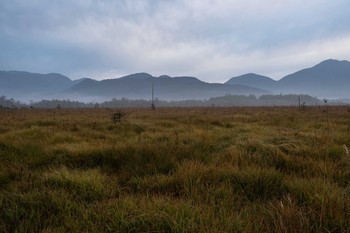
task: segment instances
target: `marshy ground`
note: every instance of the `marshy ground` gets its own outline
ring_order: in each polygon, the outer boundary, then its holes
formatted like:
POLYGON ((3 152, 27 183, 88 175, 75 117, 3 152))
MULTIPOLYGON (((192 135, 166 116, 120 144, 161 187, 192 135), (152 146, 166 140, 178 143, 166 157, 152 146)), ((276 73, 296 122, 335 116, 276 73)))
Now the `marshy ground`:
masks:
POLYGON ((126 115, 123 122, 114 124, 111 118, 115 110, 110 109, 52 110, 28 109, 6 109, 0 111, 0 232, 350 232, 350 110, 346 107, 311 107, 300 110, 296 108, 184 108, 174 109, 168 108, 152 110, 144 109, 128 109, 122 110, 126 115))

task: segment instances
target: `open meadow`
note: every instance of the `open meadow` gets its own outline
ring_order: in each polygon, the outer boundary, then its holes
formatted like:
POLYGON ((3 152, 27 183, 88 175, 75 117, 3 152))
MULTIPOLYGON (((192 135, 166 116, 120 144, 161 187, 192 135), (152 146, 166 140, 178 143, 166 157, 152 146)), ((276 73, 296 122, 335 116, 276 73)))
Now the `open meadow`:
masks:
POLYGON ((0 109, 0 232, 211 232, 350 232, 350 109, 346 107, 321 106, 302 109, 277 107, 245 108, 160 108, 153 111, 149 109, 126 109, 120 110, 126 114, 121 123, 114 123, 110 116, 119 110, 108 109, 0 109))

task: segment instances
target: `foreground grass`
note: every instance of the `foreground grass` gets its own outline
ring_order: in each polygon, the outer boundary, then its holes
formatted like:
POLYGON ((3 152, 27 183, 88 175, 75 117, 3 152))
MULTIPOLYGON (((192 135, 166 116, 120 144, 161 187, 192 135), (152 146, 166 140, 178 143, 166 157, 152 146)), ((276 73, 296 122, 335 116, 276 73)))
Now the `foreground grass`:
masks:
POLYGON ((350 158, 347 149, 350 145, 350 111, 346 108, 332 107, 327 114, 322 108, 300 111, 295 108, 226 108, 196 109, 159 109, 155 111, 136 109, 125 110, 127 114, 126 122, 114 124, 109 120, 113 111, 108 109, 72 110, 0 110, 0 232, 350 232, 350 158))

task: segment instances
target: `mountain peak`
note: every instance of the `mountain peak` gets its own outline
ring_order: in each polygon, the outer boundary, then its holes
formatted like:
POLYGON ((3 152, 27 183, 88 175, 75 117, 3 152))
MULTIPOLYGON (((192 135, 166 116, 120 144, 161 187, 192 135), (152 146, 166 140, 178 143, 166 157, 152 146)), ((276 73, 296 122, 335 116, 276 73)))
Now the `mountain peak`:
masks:
POLYGON ((305 93, 317 96, 332 98, 337 97, 344 97, 348 96, 348 93, 350 81, 350 62, 345 60, 341 61, 333 59, 328 59, 310 68, 307 68, 286 76, 279 81, 280 84, 283 85, 285 90, 296 93, 297 91, 300 93, 305 93))
POLYGON ((350 62, 346 60, 340 60, 332 59, 328 59, 326 60, 325 60, 314 66, 315 67, 330 66, 346 65, 350 65, 350 62))
POLYGON ((182 81, 189 84, 190 83, 204 83, 204 82, 195 77, 189 76, 177 76, 179 77, 174 77, 175 81, 176 80, 182 81))
POLYGON ((129 79, 136 80, 144 80, 149 78, 153 78, 153 76, 147 73, 143 72, 139 73, 136 73, 124 76, 118 79, 127 79, 131 80, 129 79))
POLYGON ((167 75, 161 75, 157 78, 164 79, 170 79, 171 77, 167 75))
POLYGON ((276 81, 268 77, 253 73, 248 73, 243 75, 235 77, 234 77, 228 80, 225 84, 238 85, 243 85, 257 88, 266 89, 270 89, 274 87, 276 83, 276 81))

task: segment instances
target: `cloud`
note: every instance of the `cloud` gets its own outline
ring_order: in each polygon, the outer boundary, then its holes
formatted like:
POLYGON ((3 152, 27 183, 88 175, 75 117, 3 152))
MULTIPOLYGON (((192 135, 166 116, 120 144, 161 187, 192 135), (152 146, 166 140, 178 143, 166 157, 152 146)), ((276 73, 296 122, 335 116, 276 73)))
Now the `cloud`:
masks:
POLYGON ((348 45, 350 34, 350 9, 348 1, 344 0, 329 1, 325 0, 306 1, 296 0, 252 0, 248 1, 234 0, 127 0, 115 1, 79 0, 73 1, 13 0, 0 2, 0 48, 2 52, 0 56, 0 69, 20 69, 38 72, 60 72, 76 78, 84 76, 98 78, 114 78, 122 74, 144 71, 157 75, 163 74, 176 75, 192 75, 209 82, 222 82, 233 76, 249 72, 255 72, 279 78, 288 73, 328 58, 350 59, 348 45))

